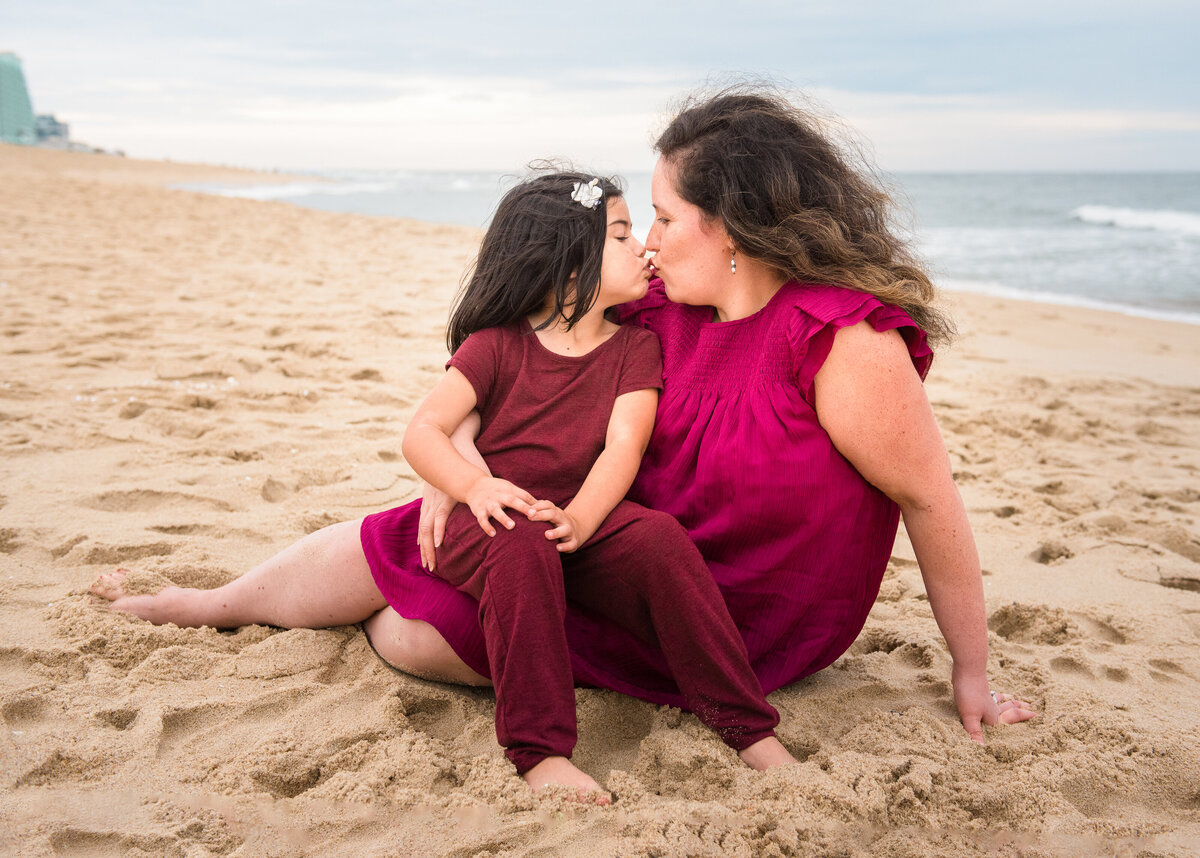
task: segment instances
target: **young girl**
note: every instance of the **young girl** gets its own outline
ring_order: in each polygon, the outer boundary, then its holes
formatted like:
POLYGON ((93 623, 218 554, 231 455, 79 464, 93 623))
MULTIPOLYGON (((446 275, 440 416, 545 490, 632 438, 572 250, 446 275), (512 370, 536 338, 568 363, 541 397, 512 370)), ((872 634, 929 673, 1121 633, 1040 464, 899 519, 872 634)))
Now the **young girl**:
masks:
MULTIPOLYGON (((496 735, 517 769, 535 791, 554 783, 596 793, 592 800, 607 803, 596 782, 569 762, 576 739, 573 672, 564 625, 567 600, 660 647, 691 710, 756 769, 792 759, 772 733, 778 719, 749 666, 745 646, 696 547, 673 517, 624 500, 650 435, 661 382, 661 358, 654 334, 608 321, 605 310, 643 296, 651 273, 619 189, 612 181, 575 173, 552 173, 529 178, 505 195, 483 240, 476 265, 451 315, 447 338, 452 352, 447 373, 417 410, 404 437, 403 454, 417 473, 458 500, 437 558, 421 558, 415 543, 420 501, 363 519, 360 531, 362 551, 378 594, 390 604, 439 628, 438 599, 476 599, 487 653, 458 653, 469 666, 490 674, 496 693, 496 735), (453 446, 449 435, 475 410, 481 426, 475 444, 484 462, 467 461, 453 446), (432 575, 453 585, 432 587, 432 575)), ((301 587, 287 574, 307 575, 303 548, 292 547, 248 574, 254 585, 229 584, 214 591, 168 589, 155 596, 125 596, 119 572, 93 588, 117 607, 161 623, 224 625, 252 622, 318 626, 365 620, 383 604, 353 594, 367 585, 349 577, 348 596, 327 596, 327 610, 302 610, 290 597, 254 595, 301 587), (372 608, 353 620, 354 609, 336 601, 372 608)), ((388 652, 373 616, 365 628, 382 655, 388 652)))

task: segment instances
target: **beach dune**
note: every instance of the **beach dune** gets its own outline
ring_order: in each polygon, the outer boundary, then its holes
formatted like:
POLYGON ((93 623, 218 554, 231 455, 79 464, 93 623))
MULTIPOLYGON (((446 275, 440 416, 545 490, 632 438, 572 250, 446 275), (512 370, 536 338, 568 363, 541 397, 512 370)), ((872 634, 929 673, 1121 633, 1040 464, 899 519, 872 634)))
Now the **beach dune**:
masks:
POLYGON ((400 437, 416 403, 443 372, 446 310, 481 235, 476 229, 343 214, 168 189, 174 182, 271 180, 242 171, 0 146, 0 853, 16 855, 327 856, 970 856, 1193 856, 1200 852, 1200 424, 1200 339, 1194 326, 958 293, 948 295, 962 335, 936 359, 927 385, 982 552, 994 683, 1044 713, 1030 724, 988 730, 986 746, 972 744, 956 721, 949 686, 950 663, 903 531, 873 613, 857 643, 829 669, 770 696, 782 715, 780 737, 802 764, 755 774, 690 715, 593 689, 579 689, 579 763, 616 793, 611 809, 534 800, 495 744, 491 692, 416 680, 382 664, 357 627, 286 631, 254 625, 233 631, 156 627, 107 609, 86 591, 98 574, 127 564, 135 587, 220 585, 309 531, 412 499, 419 484, 400 454, 400 437))

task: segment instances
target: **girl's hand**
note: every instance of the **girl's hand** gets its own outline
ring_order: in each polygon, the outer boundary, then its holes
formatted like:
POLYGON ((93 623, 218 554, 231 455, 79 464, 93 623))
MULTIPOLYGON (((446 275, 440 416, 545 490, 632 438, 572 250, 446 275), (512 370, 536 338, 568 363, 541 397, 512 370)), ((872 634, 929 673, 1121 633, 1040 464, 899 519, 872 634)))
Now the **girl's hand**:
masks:
POLYGON ((527 514, 530 521, 546 521, 556 526, 546 532, 547 539, 558 540, 557 550, 562 553, 573 553, 587 540, 573 516, 546 500, 541 500, 534 503, 527 514))
POLYGON ((426 482, 423 486, 418 532, 418 546, 423 567, 431 571, 436 568, 436 550, 442 543, 448 518, 457 503, 453 497, 430 484, 426 482))
POLYGON ((503 479, 486 476, 478 479, 472 486, 465 499, 481 527, 490 537, 495 537, 496 531, 489 520, 493 518, 506 528, 512 530, 514 523, 504 510, 509 507, 523 514, 528 513, 535 499, 526 491, 503 479))
POLYGON ((1015 724, 1037 717, 1039 713, 1033 710, 1028 703, 1016 699, 1006 694, 990 691, 986 675, 967 677, 954 677, 953 684, 956 705, 964 728, 972 740, 982 744, 984 740, 982 725, 1015 724))

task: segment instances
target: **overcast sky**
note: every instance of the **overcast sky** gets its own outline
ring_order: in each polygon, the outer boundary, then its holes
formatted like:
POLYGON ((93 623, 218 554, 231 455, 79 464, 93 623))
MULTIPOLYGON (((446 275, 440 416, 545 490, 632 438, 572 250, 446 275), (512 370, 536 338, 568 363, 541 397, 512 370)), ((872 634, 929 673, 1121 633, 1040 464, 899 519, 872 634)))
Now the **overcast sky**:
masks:
POLYGON ((75 138, 135 156, 283 168, 364 167, 513 169, 538 156, 564 156, 602 169, 647 170, 653 163, 649 145, 678 96, 717 76, 763 76, 808 93, 866 138, 884 170, 1043 169, 1200 170, 1200 4, 1192 0, 990 2, 777 0, 754 2, 502 2, 319 0, 158 0, 0 0, 0 48, 21 56, 35 109, 68 121, 75 138))

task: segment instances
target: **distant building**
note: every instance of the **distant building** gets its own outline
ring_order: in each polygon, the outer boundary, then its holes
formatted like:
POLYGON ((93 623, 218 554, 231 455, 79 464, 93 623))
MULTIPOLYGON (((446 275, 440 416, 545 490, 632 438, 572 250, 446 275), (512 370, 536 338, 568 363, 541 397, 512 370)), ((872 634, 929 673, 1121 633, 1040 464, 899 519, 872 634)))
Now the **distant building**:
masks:
POLYGON ((0 52, 0 141, 18 144, 32 144, 37 142, 38 138, 36 123, 20 60, 16 55, 10 52, 0 52))
POLYGON ((69 141, 69 124, 58 121, 54 115, 43 115, 35 116, 35 127, 36 137, 39 142, 56 141, 69 141))

